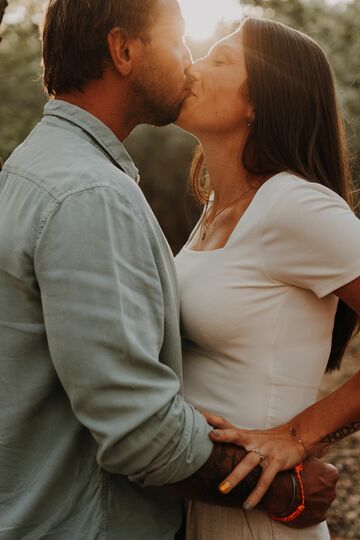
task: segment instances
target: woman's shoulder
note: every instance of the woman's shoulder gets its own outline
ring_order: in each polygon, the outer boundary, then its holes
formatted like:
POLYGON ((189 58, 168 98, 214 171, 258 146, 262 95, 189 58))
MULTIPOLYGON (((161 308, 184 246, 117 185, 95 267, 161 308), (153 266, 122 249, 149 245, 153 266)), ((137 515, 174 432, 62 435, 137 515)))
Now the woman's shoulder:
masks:
POLYGON ((321 298, 359 276, 359 262, 354 254, 360 253, 360 222, 345 200, 327 187, 288 173, 275 176, 264 191, 263 206, 260 220, 259 233, 260 251, 264 273, 269 279, 286 283, 311 290, 321 298))
POLYGON ((264 186, 267 192, 267 197, 273 195, 274 199, 287 194, 291 195, 293 192, 296 196, 316 195, 320 196, 322 195, 326 198, 330 197, 337 200, 345 202, 340 196, 331 189, 324 185, 290 172, 285 171, 277 174, 272 177, 266 182, 264 186))
POLYGON ((269 179, 262 189, 261 204, 262 202, 260 228, 263 232, 270 229, 291 231, 299 230, 311 232, 321 222, 324 226, 324 230, 331 229, 336 225, 341 226, 344 220, 354 220, 354 213, 345 200, 326 186, 306 179, 288 172, 282 172, 269 179))
POLYGON ((308 214, 316 214, 320 211, 326 209, 345 209, 352 212, 345 200, 331 189, 321 184, 299 176, 290 172, 281 172, 268 180, 263 187, 263 201, 264 209, 263 216, 274 217, 280 217, 283 215, 286 219, 302 215, 304 218, 308 214))

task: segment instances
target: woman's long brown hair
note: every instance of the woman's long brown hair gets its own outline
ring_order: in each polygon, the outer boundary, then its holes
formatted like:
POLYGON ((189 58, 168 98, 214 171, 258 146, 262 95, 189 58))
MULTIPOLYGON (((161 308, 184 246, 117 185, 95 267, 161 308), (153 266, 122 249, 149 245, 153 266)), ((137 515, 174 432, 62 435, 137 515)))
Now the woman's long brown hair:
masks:
MULTIPOLYGON (((247 171, 256 175, 272 175, 284 171, 289 171, 310 181, 322 184, 337 193, 354 209, 355 204, 350 165, 342 116, 337 102, 334 79, 328 60, 319 45, 308 36, 280 23, 265 19, 247 18, 240 24, 248 76, 249 93, 255 112, 255 118, 245 145, 242 160, 247 171)), ((327 366, 327 371, 339 370, 345 349, 358 326, 357 314, 339 299, 332 337, 332 346, 327 366)), ((199 146, 195 153, 191 170, 192 187, 196 198, 202 205, 207 203, 211 190, 211 180, 208 176, 202 150, 199 146)))

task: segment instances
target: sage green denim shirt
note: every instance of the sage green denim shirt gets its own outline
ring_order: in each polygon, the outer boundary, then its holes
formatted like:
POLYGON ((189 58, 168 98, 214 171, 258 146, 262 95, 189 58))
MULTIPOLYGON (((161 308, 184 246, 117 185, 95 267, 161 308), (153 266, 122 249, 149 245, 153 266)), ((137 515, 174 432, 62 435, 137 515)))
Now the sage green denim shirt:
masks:
POLYGON ((180 480, 192 474, 208 459, 212 449, 208 436, 209 428, 202 416, 181 398, 181 356, 178 291, 172 255, 160 228, 136 182, 138 172, 119 140, 103 123, 85 111, 62 101, 53 100, 46 105, 43 119, 6 162, 0 177, 0 540, 94 540, 172 540, 180 522, 181 503, 159 486, 180 480))

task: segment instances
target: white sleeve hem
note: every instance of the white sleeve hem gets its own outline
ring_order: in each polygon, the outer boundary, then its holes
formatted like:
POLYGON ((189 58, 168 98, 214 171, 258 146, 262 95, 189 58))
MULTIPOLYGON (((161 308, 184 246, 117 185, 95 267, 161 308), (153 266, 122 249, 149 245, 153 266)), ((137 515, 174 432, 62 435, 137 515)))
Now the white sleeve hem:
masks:
POLYGON ((332 293, 336 290, 346 285, 360 276, 360 258, 355 261, 353 265, 340 275, 331 280, 319 284, 314 291, 319 298, 322 298, 332 293))

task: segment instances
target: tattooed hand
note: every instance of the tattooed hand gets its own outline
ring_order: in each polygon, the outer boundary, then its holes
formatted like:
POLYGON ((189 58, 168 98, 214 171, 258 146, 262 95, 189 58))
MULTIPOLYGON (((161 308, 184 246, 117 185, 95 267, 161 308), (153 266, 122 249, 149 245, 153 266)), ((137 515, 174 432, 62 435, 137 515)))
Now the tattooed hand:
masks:
MULTIPOLYGON (((223 480, 231 471, 237 467, 247 454, 244 448, 239 447, 232 445, 215 445, 214 449, 209 459, 204 466, 197 471, 194 475, 183 481, 169 486, 173 492, 185 498, 190 499, 198 500, 212 504, 240 508, 248 496, 255 487, 261 475, 262 469, 258 466, 253 469, 251 473, 246 478, 227 494, 226 490, 221 491, 219 487, 223 482, 223 480)), ((281 513, 288 505, 291 498, 292 490, 292 484, 289 473, 285 472, 277 476, 276 484, 279 488, 274 498, 269 497, 264 506, 264 509, 269 512, 281 513)))
MULTIPOLYGON (((304 457, 300 453, 305 451, 300 441, 290 433, 289 426, 263 431, 248 431, 239 429, 222 417, 203 411, 208 423, 218 428, 210 435, 214 442, 227 443, 222 446, 216 443, 209 461, 194 475, 188 479, 173 486, 177 493, 187 498, 199 500, 213 504, 238 507, 242 505, 247 509, 251 509, 261 501, 259 507, 269 514, 282 514, 285 510, 289 515, 296 509, 301 499, 299 486, 297 484, 296 496, 292 502, 292 481, 288 471, 281 472, 281 462, 277 456, 290 448, 290 457, 282 468, 289 469, 304 457), (237 447, 229 442, 235 442, 237 447)), ((287 524, 290 527, 306 527, 324 520, 327 511, 335 497, 335 488, 338 477, 337 471, 333 466, 325 464, 312 457, 304 462, 303 478, 306 500, 306 507, 300 518, 287 524)))
POLYGON ((237 467, 232 469, 231 473, 224 479, 223 484, 226 488, 226 492, 230 492, 240 482, 257 466, 261 465, 259 480, 255 488, 245 503, 245 507, 250 509, 258 504, 272 483, 277 473, 291 469, 306 458, 305 450, 297 438, 291 435, 287 425, 267 430, 248 430, 240 429, 223 418, 213 414, 203 411, 208 423, 216 428, 211 434, 211 438, 214 442, 231 443, 245 448, 248 453, 237 467))
MULTIPOLYGON (((207 463, 191 477, 181 482, 169 486, 173 492, 188 499, 198 500, 212 504, 240 508, 253 490, 260 477, 262 469, 258 466, 235 487, 227 494, 223 494, 219 491, 218 487, 224 477, 242 461, 246 454, 245 449, 230 445, 220 445, 216 444, 207 463)), ((310 458, 304 465, 303 478, 306 495, 306 507, 302 515, 294 521, 287 524, 289 527, 298 528, 306 527, 323 521, 329 507, 335 496, 335 487, 337 479, 336 468, 325 464, 314 458, 310 458)), ((288 471, 277 474, 259 508, 270 514, 279 514, 288 509, 290 513, 296 508, 301 497, 298 489, 295 498, 289 508, 289 504, 292 499, 292 482, 288 471)))

